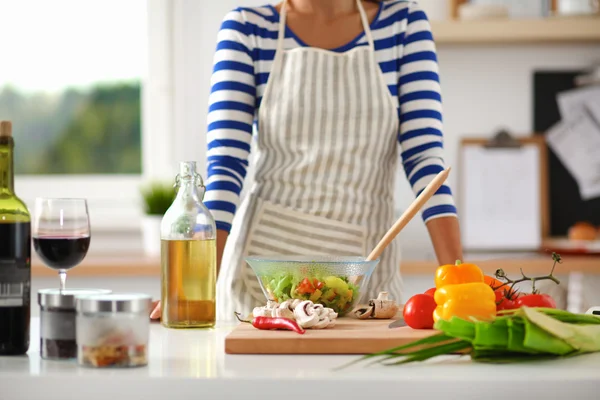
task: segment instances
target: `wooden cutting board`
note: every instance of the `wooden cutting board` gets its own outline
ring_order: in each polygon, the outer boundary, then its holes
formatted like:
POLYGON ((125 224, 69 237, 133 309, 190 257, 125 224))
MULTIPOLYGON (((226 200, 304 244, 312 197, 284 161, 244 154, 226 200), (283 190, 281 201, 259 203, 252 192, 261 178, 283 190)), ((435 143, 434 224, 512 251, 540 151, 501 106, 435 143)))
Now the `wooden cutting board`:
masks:
POLYGON ((339 318, 335 327, 322 330, 307 329, 305 335, 289 331, 274 331, 258 330, 249 324, 243 323, 236 327, 225 339, 225 353, 230 354, 368 354, 396 347, 438 333, 434 330, 417 330, 407 327, 391 328, 387 327, 395 320, 360 320, 353 318, 339 318))

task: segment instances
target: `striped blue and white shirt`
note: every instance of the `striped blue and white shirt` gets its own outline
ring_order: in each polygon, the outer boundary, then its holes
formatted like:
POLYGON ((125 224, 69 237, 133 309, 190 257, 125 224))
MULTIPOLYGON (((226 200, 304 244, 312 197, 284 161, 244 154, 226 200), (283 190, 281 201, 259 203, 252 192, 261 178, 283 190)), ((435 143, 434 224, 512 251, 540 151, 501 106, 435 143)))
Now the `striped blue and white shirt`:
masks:
MULTIPOLYGON (((208 171, 205 203, 214 215, 218 229, 229 231, 238 205, 250 155, 253 131, 257 121, 258 112, 275 55, 280 14, 272 5, 261 7, 239 8, 229 13, 224 19, 219 32, 211 84, 208 119, 208 171)), ((376 58, 390 92, 397 99, 399 123, 398 139, 404 171, 416 196, 444 168, 441 95, 436 52, 429 22, 424 12, 412 1, 380 2, 379 10, 371 25, 376 58)), ((444 184, 422 209, 424 222, 442 216, 456 216, 456 210, 450 187, 444 184)), ((307 45, 290 30, 286 28, 284 48, 289 49, 307 45)), ((349 43, 333 51, 344 52, 359 46, 368 46, 364 32, 349 43)))

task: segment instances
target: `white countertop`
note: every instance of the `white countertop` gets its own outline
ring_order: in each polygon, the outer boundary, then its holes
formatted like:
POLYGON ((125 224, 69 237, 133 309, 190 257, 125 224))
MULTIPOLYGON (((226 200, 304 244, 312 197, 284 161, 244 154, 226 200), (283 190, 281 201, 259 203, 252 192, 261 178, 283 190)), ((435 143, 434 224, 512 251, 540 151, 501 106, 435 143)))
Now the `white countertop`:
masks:
POLYGON ((505 399, 526 394, 530 398, 600 399, 600 353, 560 360, 507 365, 492 365, 472 363, 467 357, 444 357, 426 363, 392 367, 358 365, 342 371, 333 371, 334 368, 356 358, 355 356, 283 356, 224 355, 224 337, 233 327, 223 325, 211 330, 168 330, 155 323, 151 327, 149 365, 143 368, 102 370, 78 367, 74 361, 42 361, 39 355, 39 319, 33 318, 30 350, 27 357, 0 357, 0 400, 24 399, 59 400, 73 399, 90 400, 141 399, 145 400, 169 398, 175 400, 209 398, 279 400, 302 399, 373 399, 377 396, 411 399, 443 395, 445 399, 505 399))

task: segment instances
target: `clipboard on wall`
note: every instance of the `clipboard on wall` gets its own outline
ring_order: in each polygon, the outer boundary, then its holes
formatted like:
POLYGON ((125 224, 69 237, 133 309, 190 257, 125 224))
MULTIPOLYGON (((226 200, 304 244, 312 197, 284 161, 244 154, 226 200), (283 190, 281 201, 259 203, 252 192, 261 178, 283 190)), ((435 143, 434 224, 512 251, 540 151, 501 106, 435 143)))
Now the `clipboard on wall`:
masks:
POLYGON ((533 136, 522 138, 515 138, 505 131, 501 131, 490 139, 468 138, 463 139, 460 146, 459 201, 462 240, 464 249, 468 251, 537 251, 542 247, 542 243, 549 233, 547 150, 543 137, 533 136))

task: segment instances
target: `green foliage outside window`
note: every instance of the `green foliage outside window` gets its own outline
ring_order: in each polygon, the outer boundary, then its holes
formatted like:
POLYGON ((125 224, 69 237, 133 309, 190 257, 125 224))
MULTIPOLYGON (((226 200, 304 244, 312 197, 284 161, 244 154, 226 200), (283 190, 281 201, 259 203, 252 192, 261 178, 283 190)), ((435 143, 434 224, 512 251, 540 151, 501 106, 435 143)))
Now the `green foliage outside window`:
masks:
POLYGON ((57 95, 22 93, 10 87, 0 88, 0 119, 13 120, 15 142, 15 169, 17 174, 141 174, 141 98, 140 83, 134 82, 97 85, 88 90, 68 89, 57 95))

